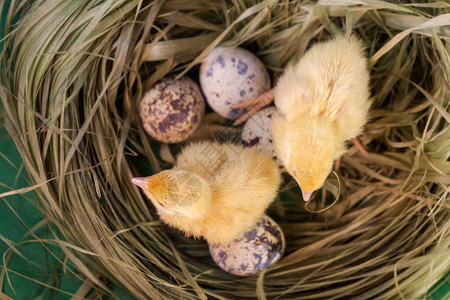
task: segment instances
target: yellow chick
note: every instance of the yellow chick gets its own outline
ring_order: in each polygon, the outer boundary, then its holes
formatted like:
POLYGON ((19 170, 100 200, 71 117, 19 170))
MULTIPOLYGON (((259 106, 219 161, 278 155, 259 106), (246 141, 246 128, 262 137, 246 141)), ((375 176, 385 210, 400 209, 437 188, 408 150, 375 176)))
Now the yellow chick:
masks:
POLYGON ((188 236, 203 237, 211 244, 225 244, 231 242, 250 229, 258 220, 276 196, 281 180, 279 168, 276 162, 268 156, 254 149, 232 144, 222 144, 215 142, 204 141, 188 145, 180 154, 173 169, 163 171, 153 176, 141 178, 133 178, 132 182, 140 187, 155 206, 160 217, 165 223, 182 231, 188 236))
POLYGON ((341 157, 346 151, 345 141, 353 138, 358 147, 362 147, 355 138, 361 133, 371 104, 369 88, 369 74, 362 42, 353 36, 347 39, 341 35, 329 41, 315 44, 308 50, 300 60, 289 65, 278 81, 275 89, 265 93, 257 99, 253 99, 239 105, 239 107, 254 106, 250 113, 239 119, 237 123, 245 119, 256 110, 265 105, 275 98, 275 104, 278 111, 272 118, 272 130, 276 152, 288 172, 297 182, 301 188, 304 200, 308 201, 314 191, 322 187, 333 166, 333 161, 341 157))

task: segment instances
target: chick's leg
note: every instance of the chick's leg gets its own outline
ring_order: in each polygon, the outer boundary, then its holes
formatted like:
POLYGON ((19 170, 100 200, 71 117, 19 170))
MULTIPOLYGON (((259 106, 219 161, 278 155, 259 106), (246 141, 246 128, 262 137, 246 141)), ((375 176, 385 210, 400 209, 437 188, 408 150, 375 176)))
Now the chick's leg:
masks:
POLYGON ((339 172, 338 171, 340 168, 342 160, 342 157, 337 158, 334 162, 334 166, 333 168, 335 172, 339 172))
POLYGON ((275 92, 275 88, 270 90, 257 96, 236 104, 231 107, 232 109, 243 108, 250 108, 247 112, 238 118, 234 123, 234 125, 240 124, 248 119, 257 112, 264 107, 268 105, 273 101, 275 92))
MULTIPOLYGON (((365 155, 369 154, 368 153, 364 146, 358 138, 352 138, 352 140, 355 145, 358 149, 359 151, 365 155)), ((341 165, 342 161, 342 157, 338 157, 334 162, 334 166, 333 169, 337 172, 339 169, 341 165)))
POLYGON ((358 149, 359 151, 366 155, 368 154, 368 153, 364 146, 359 139, 355 137, 356 138, 352 138, 352 140, 355 145, 358 149))

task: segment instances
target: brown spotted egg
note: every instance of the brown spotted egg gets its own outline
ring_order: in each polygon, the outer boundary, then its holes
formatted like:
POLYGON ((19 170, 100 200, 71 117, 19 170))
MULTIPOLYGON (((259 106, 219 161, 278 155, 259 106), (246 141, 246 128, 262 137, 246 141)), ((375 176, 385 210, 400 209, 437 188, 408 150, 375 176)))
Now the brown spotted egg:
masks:
POLYGON ((242 139, 244 143, 248 146, 254 147, 260 151, 263 152, 272 157, 276 157, 275 149, 273 143, 271 128, 271 121, 272 115, 276 112, 276 108, 272 106, 273 107, 268 107, 258 112, 254 115, 246 122, 242 131, 242 139))
POLYGON ((261 61, 253 53, 241 48, 235 48, 217 47, 209 53, 200 68, 200 85, 208 103, 214 111, 226 118, 231 119, 235 119, 246 111, 243 109, 231 109, 232 105, 257 96, 270 89, 270 79, 267 70, 261 61))
POLYGON ((140 116, 145 131, 156 140, 167 143, 176 143, 187 139, 199 125, 204 114, 205 110, 205 103, 203 97, 197 84, 189 78, 185 76, 177 80, 171 76, 164 78, 150 89, 144 96, 140 105, 140 116))
POLYGON ((217 265, 226 272, 239 276, 249 276, 258 273, 264 269, 277 262, 283 255, 285 247, 285 240, 283 232, 277 223, 265 215, 257 222, 253 228, 247 232, 240 238, 226 245, 219 244, 209 245, 210 254, 217 265))

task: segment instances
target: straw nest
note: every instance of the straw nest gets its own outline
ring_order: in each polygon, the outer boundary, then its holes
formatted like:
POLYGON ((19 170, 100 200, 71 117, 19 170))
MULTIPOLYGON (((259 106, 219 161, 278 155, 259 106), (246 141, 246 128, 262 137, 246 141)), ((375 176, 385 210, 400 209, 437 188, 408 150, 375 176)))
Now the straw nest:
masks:
MULTIPOLYGON (((24 191, 34 190, 39 200, 37 204, 50 222, 57 243, 65 253, 73 274, 85 280, 85 286, 109 292, 109 282, 119 283, 136 297, 153 299, 238 298, 312 299, 317 298, 415 298, 425 294, 450 268, 450 218, 449 201, 450 166, 449 91, 450 69, 449 41, 450 7, 444 2, 426 3, 333 0, 318 1, 186 1, 182 0, 152 1, 24 1, 12 2, 6 20, 4 48, 1 57, 1 93, 8 130, 18 146, 33 185, 24 191), (312 43, 329 38, 339 32, 356 33, 367 45, 373 97, 371 118, 361 139, 371 154, 364 156, 351 147, 339 172, 341 187, 339 203, 323 213, 315 214, 306 211, 294 183, 287 176, 281 194, 268 212, 282 225, 287 241, 287 251, 282 261, 257 276, 239 278, 225 273, 214 266, 204 242, 185 238, 159 221, 152 206, 129 181, 132 176, 149 174, 169 167, 178 148, 155 142, 144 133, 136 110, 145 90, 167 73, 188 74, 197 79, 198 64, 215 45, 242 46, 253 51, 264 61, 275 81, 291 58, 301 55, 312 43)), ((193 138, 208 138, 228 127, 224 120, 210 113, 193 138)), ((324 187, 329 195, 337 195, 337 180, 331 176, 324 187)), ((331 200, 315 200, 317 210, 331 200)), ((90 289, 83 288, 78 295, 82 296, 90 289)))

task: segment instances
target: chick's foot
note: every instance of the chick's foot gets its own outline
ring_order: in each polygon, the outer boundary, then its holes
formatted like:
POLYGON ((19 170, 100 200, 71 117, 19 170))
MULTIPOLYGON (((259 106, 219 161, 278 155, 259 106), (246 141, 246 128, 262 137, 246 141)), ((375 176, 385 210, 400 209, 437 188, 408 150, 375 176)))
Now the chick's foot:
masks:
POLYGON ((270 90, 255 97, 249 99, 240 103, 235 104, 231 107, 232 109, 245 108, 250 108, 247 112, 238 118, 233 124, 238 125, 247 120, 261 109, 270 104, 274 100, 275 88, 270 90))
POLYGON ((365 155, 369 154, 368 153, 368 152, 365 148, 364 146, 358 138, 352 138, 352 140, 355 145, 358 149, 359 151, 365 155))
POLYGON ((338 171, 340 168, 342 161, 342 157, 337 158, 334 162, 334 164, 333 168, 335 172, 339 172, 338 171))
MULTIPOLYGON (((365 155, 369 154, 368 153, 361 141, 357 138, 352 138, 352 140, 355 145, 358 149, 359 151, 365 155)), ((338 157, 334 162, 333 168, 336 172, 339 170, 342 163, 342 157, 338 157)))

